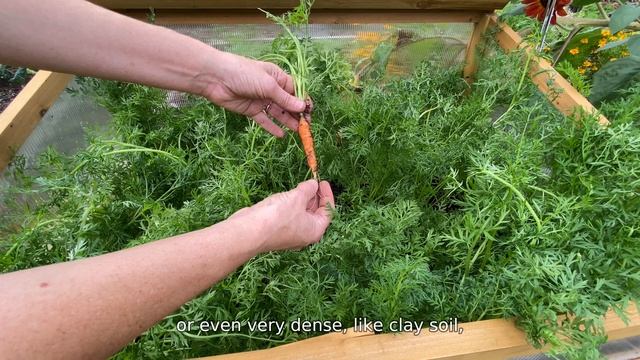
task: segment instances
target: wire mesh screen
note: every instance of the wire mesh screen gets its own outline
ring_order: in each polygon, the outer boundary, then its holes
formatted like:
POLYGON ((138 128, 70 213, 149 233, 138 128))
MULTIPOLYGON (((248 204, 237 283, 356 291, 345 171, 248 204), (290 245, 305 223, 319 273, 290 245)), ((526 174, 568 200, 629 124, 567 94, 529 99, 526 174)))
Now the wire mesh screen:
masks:
MULTIPOLYGON (((386 70, 391 73, 408 73, 420 62, 429 61, 435 65, 450 66, 462 63, 473 28, 472 23, 444 23, 440 24, 313 24, 292 30, 300 36, 311 39, 316 46, 329 50, 338 50, 355 66, 377 55, 384 55, 386 70)), ((269 51, 271 41, 280 34, 281 28, 276 25, 225 25, 200 24, 196 25, 173 25, 169 28, 195 38, 221 50, 256 58, 269 51)))
MULTIPOLYGON (((293 29, 299 36, 309 38, 319 49, 338 51, 352 64, 357 75, 363 74, 368 70, 375 69, 389 76, 400 76, 408 74, 420 63, 427 61, 436 66, 448 67, 462 65, 473 27, 472 23, 444 23, 440 24, 314 24, 293 29)), ((71 154, 84 146, 86 133, 83 129, 97 125, 104 128, 109 121, 109 115, 103 108, 102 110, 89 98, 81 94, 77 96, 63 95, 48 111, 17 154, 23 158, 28 168, 42 151, 50 146, 64 153, 71 154)), ((217 49, 255 58, 267 53, 270 49, 271 42, 281 33, 281 28, 275 24, 257 25, 250 24, 228 25, 204 24, 191 25, 181 24, 168 27, 199 40, 217 49)), ((184 104, 185 95, 178 92, 168 91, 166 100, 170 105, 178 107, 184 104)))
MULTIPOLYGON (((426 61, 435 66, 448 67, 463 64, 466 49, 474 26, 469 23, 444 23, 440 24, 314 24, 293 29, 299 36, 311 39, 314 45, 323 50, 340 52, 352 65, 357 77, 373 69, 388 76, 400 76, 408 74, 419 64, 426 61)), ((81 95, 73 96, 64 93, 49 110, 17 153, 28 169, 34 164, 37 158, 46 148, 51 147, 63 153, 71 154, 84 147, 87 128, 107 129, 110 116, 107 111, 98 107, 89 97, 81 95)), ((281 32, 281 28, 275 24, 259 25, 224 25, 208 24, 188 25, 170 25, 169 27, 221 50, 255 58, 269 52, 271 43, 281 32)), ((186 97, 178 92, 168 91, 166 100, 170 105, 178 107, 183 105, 186 97)), ((8 186, 7 180, 3 178, 0 186, 8 186)))
MULTIPOLYGON (((435 66, 446 67, 457 66, 463 63, 467 48, 473 29, 473 23, 443 23, 441 24, 313 24, 292 29, 298 36, 310 39, 316 47, 323 50, 340 52, 351 64, 358 79, 370 72, 383 73, 385 78, 410 74, 417 65, 426 61, 435 66)), ((174 30, 199 40, 218 49, 250 57, 257 58, 269 52, 272 41, 282 32, 281 28, 274 24, 258 25, 254 24, 232 25, 198 24, 182 24, 169 26, 174 30)), ((183 106, 185 96, 177 92, 168 92, 167 100, 173 106, 183 106)))

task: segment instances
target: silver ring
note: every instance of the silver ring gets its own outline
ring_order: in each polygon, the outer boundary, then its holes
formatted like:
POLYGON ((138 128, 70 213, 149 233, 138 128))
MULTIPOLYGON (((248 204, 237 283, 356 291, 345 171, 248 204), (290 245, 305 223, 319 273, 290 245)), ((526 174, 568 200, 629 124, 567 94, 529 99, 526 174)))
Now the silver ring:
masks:
POLYGON ((264 106, 263 111, 265 114, 269 114, 270 109, 273 104, 273 102, 272 102, 268 103, 268 104, 264 106))

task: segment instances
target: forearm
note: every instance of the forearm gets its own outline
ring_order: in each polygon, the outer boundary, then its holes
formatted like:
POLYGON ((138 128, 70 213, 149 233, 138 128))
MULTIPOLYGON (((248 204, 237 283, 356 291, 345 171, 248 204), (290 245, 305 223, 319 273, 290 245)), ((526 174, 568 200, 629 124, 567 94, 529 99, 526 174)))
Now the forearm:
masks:
POLYGON ((202 78, 203 68, 225 54, 201 42, 168 29, 138 21, 107 10, 82 0, 0 0, 0 63, 29 66, 36 68, 124 81, 135 82, 158 87, 201 94, 208 81, 202 78))
POLYGON ((105 358, 123 347, 142 332, 224 277, 257 253, 259 229, 249 229, 231 219, 206 229, 97 257, 25 270, 0 276, 0 339, 0 358, 105 358))

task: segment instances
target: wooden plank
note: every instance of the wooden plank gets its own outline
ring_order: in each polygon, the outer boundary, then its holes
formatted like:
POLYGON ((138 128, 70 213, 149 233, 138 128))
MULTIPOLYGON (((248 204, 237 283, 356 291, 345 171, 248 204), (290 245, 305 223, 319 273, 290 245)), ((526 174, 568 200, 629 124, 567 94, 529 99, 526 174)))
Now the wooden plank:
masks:
POLYGON ((73 76, 68 74, 54 73, 47 71, 38 71, 23 89, 2 113, 0 113, 0 170, 7 166, 16 150, 20 147, 30 134, 48 109, 55 101, 66 86, 73 76))
MULTIPOLYGON (((426 329, 418 336, 408 333, 375 335, 368 333, 330 334, 264 350, 207 357, 202 359, 217 360, 254 360, 265 359, 346 360, 350 359, 361 360, 379 359, 386 360, 413 360, 417 359, 430 360, 469 360, 498 359, 531 354, 541 352, 529 344, 523 331, 517 328, 512 320, 496 319, 460 324, 462 334, 455 332, 439 332, 431 333, 426 329)), ((628 327, 612 310, 605 315, 604 324, 610 341, 640 334, 640 316, 635 305, 631 305, 627 310, 630 320, 628 327)))
MULTIPOLYGON (((395 9, 415 10, 419 9, 428 10, 465 10, 490 12, 504 7, 509 0, 351 0, 316 0, 313 6, 314 9, 395 9)), ((245 1, 229 0, 90 0, 93 2, 107 8, 120 10, 127 9, 241 9, 267 8, 272 9, 289 9, 298 5, 300 0, 249 0, 245 1)))
MULTIPOLYGON (((314 10, 310 17, 310 23, 327 24, 353 24, 376 23, 458 23, 479 22, 483 15, 481 12, 465 11, 448 12, 442 11, 398 10, 344 10, 340 11, 322 10, 314 10)), ((190 24, 268 24, 272 23, 264 14, 256 9, 248 10, 181 10, 161 9, 155 11, 155 23, 159 25, 190 24)), ((147 21, 149 10, 126 10, 121 13, 140 20, 147 21)), ((282 12, 275 10, 275 14, 282 12)))
POLYGON ((499 29, 496 38, 500 46, 507 51, 523 49, 528 56, 532 56, 529 73, 533 81, 553 105, 562 113, 570 116, 575 115, 578 119, 582 118, 585 114, 592 115, 596 115, 600 124, 604 126, 609 124, 608 119, 603 115, 598 113, 597 109, 577 90, 563 77, 554 69, 550 62, 536 55, 535 51, 531 46, 524 43, 522 38, 511 28, 507 25, 502 23, 498 24, 496 19, 493 16, 491 20, 492 25, 497 25, 499 29))
POLYGON ((478 65, 478 60, 480 56, 478 49, 481 47, 481 41, 489 25, 490 19, 490 15, 484 15, 479 22, 475 23, 473 32, 467 48, 465 64, 463 71, 464 78, 467 83, 471 84, 477 71, 478 65))

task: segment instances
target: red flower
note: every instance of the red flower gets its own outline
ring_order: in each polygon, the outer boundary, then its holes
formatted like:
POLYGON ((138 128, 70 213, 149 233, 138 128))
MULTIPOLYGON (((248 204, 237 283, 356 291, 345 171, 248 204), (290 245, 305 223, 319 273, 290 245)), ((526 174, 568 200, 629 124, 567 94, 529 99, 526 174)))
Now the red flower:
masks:
MULTIPOLYGON (((525 14, 530 17, 536 18, 540 21, 544 20, 547 2, 552 0, 522 0, 522 3, 525 4, 525 14)), ((554 12, 551 20, 551 24, 555 25, 556 23, 557 15, 566 16, 567 12, 565 11, 564 7, 570 4, 572 0, 557 0, 554 12)))

